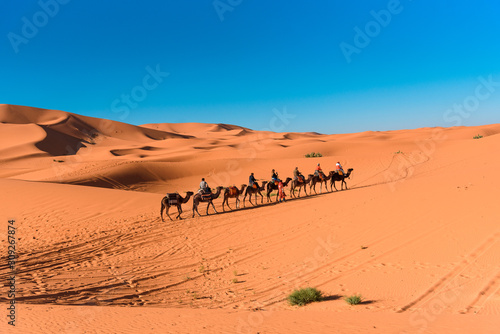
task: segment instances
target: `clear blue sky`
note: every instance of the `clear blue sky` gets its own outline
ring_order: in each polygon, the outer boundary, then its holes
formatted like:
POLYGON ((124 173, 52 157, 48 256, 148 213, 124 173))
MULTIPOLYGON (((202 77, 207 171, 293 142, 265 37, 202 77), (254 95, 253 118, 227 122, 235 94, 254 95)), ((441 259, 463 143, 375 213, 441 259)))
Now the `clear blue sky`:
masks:
POLYGON ((412 128, 427 126, 476 125, 500 122, 500 3, 490 0, 460 1, 403 0, 365 1, 261 1, 257 0, 135 1, 58 0, 25 1, 2 1, 0 5, 0 102, 56 109, 135 124, 173 122, 232 123, 256 129, 270 128, 276 109, 297 116, 279 130, 335 133, 412 128), (146 69, 155 70, 158 65, 161 75, 156 82, 146 69), (478 78, 489 79, 496 84, 485 87, 478 78), (460 112, 452 106, 466 103, 468 109, 460 112), (378 23, 371 11, 381 14, 378 23), (121 98, 130 95, 127 103, 121 98), (44 10, 39 3, 47 3, 44 10))

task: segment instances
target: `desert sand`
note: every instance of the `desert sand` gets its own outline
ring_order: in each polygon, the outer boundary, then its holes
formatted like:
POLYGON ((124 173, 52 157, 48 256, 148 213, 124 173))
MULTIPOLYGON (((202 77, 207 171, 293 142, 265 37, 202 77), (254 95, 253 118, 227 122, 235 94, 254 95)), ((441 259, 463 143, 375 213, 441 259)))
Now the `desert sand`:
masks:
POLYGON ((234 125, 190 123, 133 125, 59 111, 0 104, 0 239, 2 259, 7 255, 7 221, 14 218, 17 229, 16 328, 7 325, 8 278, 11 273, 4 260, 0 266, 0 301, 3 312, 0 332, 37 333, 385 333, 498 333, 500 326, 500 124, 472 127, 433 128, 331 135, 257 131, 234 125), (222 196, 213 201, 218 214, 200 203, 201 217, 192 218, 192 200, 183 205, 182 220, 160 220, 160 202, 167 192, 196 191, 203 176, 212 188, 246 184, 252 171, 259 180, 269 180, 273 167, 284 180, 297 165, 304 175, 312 174, 318 162, 326 172, 334 170, 336 161, 353 170, 347 182, 348 190, 316 189, 317 193, 280 203, 261 201, 254 207, 247 201, 236 211, 234 198, 228 201, 232 209, 222 213, 222 196), (286 298, 294 289, 313 286, 323 292, 326 300, 301 307, 289 305, 286 298), (351 307, 342 297, 361 293, 364 302, 351 307), (309 152, 321 152, 321 158, 305 158, 309 152))

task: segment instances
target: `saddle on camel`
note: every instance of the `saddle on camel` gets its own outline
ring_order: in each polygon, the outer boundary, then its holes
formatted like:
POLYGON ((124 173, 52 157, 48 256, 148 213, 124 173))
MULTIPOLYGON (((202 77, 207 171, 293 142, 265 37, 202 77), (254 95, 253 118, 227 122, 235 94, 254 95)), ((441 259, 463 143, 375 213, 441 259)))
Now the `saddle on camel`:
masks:
POLYGON ((235 186, 231 186, 227 189, 229 189, 229 196, 234 196, 238 195, 239 191, 237 187, 235 186))
POLYGON ((178 204, 178 194, 176 193, 167 193, 167 201, 170 206, 173 206, 178 204))

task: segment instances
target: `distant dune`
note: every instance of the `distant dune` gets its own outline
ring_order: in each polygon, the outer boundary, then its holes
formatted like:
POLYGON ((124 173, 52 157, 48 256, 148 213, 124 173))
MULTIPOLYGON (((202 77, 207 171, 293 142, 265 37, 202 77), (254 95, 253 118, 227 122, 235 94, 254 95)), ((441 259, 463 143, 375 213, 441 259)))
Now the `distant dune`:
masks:
MULTIPOLYGON (((280 133, 257 131, 235 125, 194 123, 133 125, 59 111, 0 104, 0 210, 2 222, 16 219, 18 244, 17 291, 20 333, 78 332, 82 330, 112 332, 315 333, 333 331, 344 333, 372 332, 377 333, 496 333, 500 327, 500 214, 498 208, 500 176, 500 124, 471 127, 431 128, 324 135, 317 133, 280 133), (297 166, 307 177, 319 162, 325 172, 334 171, 336 161, 353 170, 346 182, 349 189, 341 191, 340 181, 334 185, 340 191, 316 184, 317 195, 291 199, 288 186, 286 203, 267 203, 265 190, 254 208, 247 198, 238 211, 232 198, 224 213, 192 218, 192 198, 183 207, 182 220, 160 220, 160 201, 167 192, 196 191, 203 176, 211 187, 247 184, 251 171, 260 182, 270 180, 272 168, 285 180, 297 166), (286 298, 295 288, 312 286, 322 290, 327 299, 300 308, 288 305, 286 298), (361 293, 365 302, 351 307, 342 296, 361 293), (305 158, 311 152, 322 153, 322 158, 305 158)), ((8 269, 5 264, 0 267, 0 303, 6 307, 8 269)), ((213 201, 218 212, 223 212, 222 196, 213 201)), ((0 332, 7 332, 6 321, 0 322, 0 332)), ((0 243, 8 245, 4 227, 0 243)), ((206 214, 207 206, 202 202, 199 213, 206 214)), ((307 193, 316 193, 307 185, 307 193)))

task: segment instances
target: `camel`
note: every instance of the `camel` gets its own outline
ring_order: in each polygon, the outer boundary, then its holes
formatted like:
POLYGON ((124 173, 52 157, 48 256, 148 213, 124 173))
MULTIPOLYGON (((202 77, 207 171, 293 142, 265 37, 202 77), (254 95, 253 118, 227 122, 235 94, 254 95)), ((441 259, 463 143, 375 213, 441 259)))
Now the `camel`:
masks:
POLYGON ((263 181, 262 185, 260 188, 256 182, 258 188, 251 187, 247 187, 245 191, 243 202, 245 208, 245 200, 248 194, 249 198, 249 202, 253 205, 256 206, 251 202, 251 198, 252 194, 255 194, 255 201, 257 205, 257 192, 261 197, 261 205, 263 202, 263 196, 261 193, 261 191, 265 190, 265 187, 268 182, 269 181, 263 181))
POLYGON ((303 186, 304 190, 304 191, 307 197, 306 186, 311 180, 313 176, 312 174, 309 174, 307 180, 306 178, 304 182, 298 182, 298 180, 293 180, 290 187, 290 196, 296 197, 294 191, 297 186, 299 190, 298 196, 300 197, 300 191, 303 186))
POLYGON ((208 215, 208 209, 211 204, 216 214, 217 212, 214 205, 213 204, 213 200, 216 199, 220 196, 221 190, 225 187, 219 186, 218 186, 215 194, 211 192, 209 197, 202 196, 200 193, 196 193, 193 198, 193 217, 192 215, 193 219, 195 215, 195 210, 196 212, 200 216, 201 216, 199 212, 198 211, 198 206, 200 202, 208 202, 206 214, 208 215))
POLYGON ((317 193, 315 189, 316 183, 320 183, 320 193, 322 193, 322 187, 323 181, 326 189, 328 192, 327 181, 330 180, 335 172, 334 171, 330 171, 327 176, 324 177, 322 181, 318 175, 314 175, 310 183, 310 192, 311 194, 311 189, 313 189, 316 195, 317 193))
POLYGON ((350 177, 350 175, 353 170, 353 168, 349 168, 347 173, 343 175, 339 175, 338 172, 335 172, 332 176, 330 180, 330 185, 332 189, 332 184, 336 191, 338 191, 336 187, 335 186, 335 182, 337 181, 341 181, 341 190, 343 190, 344 183, 346 187, 347 190, 347 185, 345 181, 345 179, 350 177))
MULTIPOLYGON (((270 202, 271 200, 270 195, 273 190, 278 190, 278 186, 273 182, 269 182, 268 184, 267 182, 267 202, 270 202)), ((288 184, 292 179, 293 178, 288 177, 283 183, 283 187, 286 187, 288 184)), ((276 195, 276 201, 278 201, 279 192, 276 195)))
POLYGON ((232 210, 229 205, 228 200, 230 198, 236 198, 236 207, 238 210, 239 206, 239 201, 240 203, 239 196, 244 193, 243 192, 247 185, 246 184, 242 184, 240 189, 234 186, 225 188, 224 195, 224 199, 222 205, 223 211, 225 211, 224 207, 224 203, 226 203, 229 209, 232 210))
MULTIPOLYGON (((178 212, 178 216, 177 214, 176 218, 182 219, 180 216, 182 212, 182 208, 181 204, 187 203, 188 202, 190 197, 194 194, 193 192, 189 191, 188 193, 187 191, 185 198, 184 198, 179 194, 177 193, 173 194, 174 195, 175 195, 176 204, 171 204, 177 206, 178 212)), ((169 217, 171 221, 172 219, 169 214, 169 209, 171 205, 169 203, 169 195, 172 195, 172 194, 167 194, 161 201, 161 218, 164 223, 163 212, 166 207, 165 213, 169 217)))

